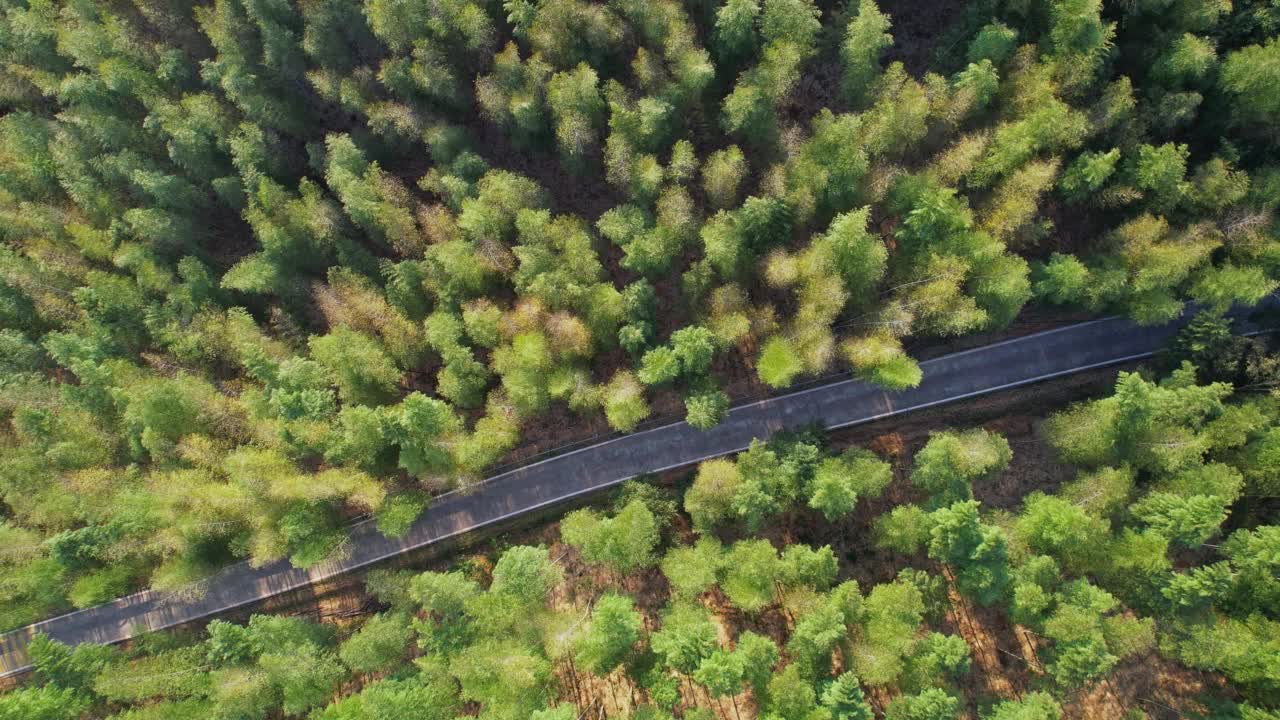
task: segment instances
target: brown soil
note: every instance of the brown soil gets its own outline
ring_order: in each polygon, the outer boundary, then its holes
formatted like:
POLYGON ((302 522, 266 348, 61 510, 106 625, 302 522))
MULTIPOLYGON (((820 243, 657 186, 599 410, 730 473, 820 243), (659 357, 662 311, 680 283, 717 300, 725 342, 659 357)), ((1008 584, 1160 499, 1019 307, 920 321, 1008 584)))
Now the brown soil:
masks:
POLYGON ((1229 691, 1221 677, 1192 670, 1153 654, 1126 662, 1120 666, 1105 680, 1078 693, 1072 702, 1064 705, 1064 720, 1122 720, 1127 712, 1139 710, 1154 720, 1177 720, 1208 710, 1197 698, 1207 692, 1221 696, 1229 691))
POLYGON ((994 609, 976 606, 960 595, 955 586, 953 576, 945 568, 942 573, 947 580, 947 596, 950 607, 945 620, 952 627, 947 630, 960 635, 967 642, 972 654, 972 669, 967 679, 974 690, 966 694, 972 699, 975 695, 1006 698, 1017 696, 1026 683, 1023 678, 1010 676, 1024 674, 1025 663, 1020 656, 1000 646, 1003 642, 1017 639, 1002 614, 994 609), (1023 664, 1005 667, 1010 664, 1006 657, 1023 664))

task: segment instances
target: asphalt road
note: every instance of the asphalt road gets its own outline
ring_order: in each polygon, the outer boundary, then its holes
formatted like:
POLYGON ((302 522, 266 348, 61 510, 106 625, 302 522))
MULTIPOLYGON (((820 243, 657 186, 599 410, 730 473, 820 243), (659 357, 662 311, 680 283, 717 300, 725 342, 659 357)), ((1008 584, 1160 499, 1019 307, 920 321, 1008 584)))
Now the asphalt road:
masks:
POLYGON ((215 576, 199 599, 177 599, 169 594, 149 591, 128 596, 110 603, 61 616, 0 636, 0 677, 23 672, 28 665, 24 649, 30 637, 39 632, 69 644, 122 642, 145 630, 160 630, 212 616, 379 562, 410 551, 535 510, 613 486, 635 476, 680 467, 745 449, 753 438, 764 438, 782 429, 815 423, 832 429, 1101 367, 1149 357, 1186 321, 1145 329, 1120 318, 1105 318, 989 345, 923 362, 923 380, 917 388, 899 393, 886 392, 859 381, 845 380, 738 407, 716 428, 702 433, 681 422, 623 436, 496 475, 467 493, 439 496, 405 536, 394 540, 378 533, 371 521, 355 525, 344 555, 304 571, 281 561, 257 569, 240 562, 215 576))

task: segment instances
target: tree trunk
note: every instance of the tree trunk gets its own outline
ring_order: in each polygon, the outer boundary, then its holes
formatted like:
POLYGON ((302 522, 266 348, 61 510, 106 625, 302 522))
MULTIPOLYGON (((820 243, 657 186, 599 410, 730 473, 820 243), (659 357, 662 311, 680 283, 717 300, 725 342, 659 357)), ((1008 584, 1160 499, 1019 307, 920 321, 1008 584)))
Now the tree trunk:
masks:
POLYGON ((615 684, 611 681, 605 681, 609 689, 611 699, 613 700, 616 710, 621 714, 621 706, 617 698, 616 689, 615 684))
POLYGON ((575 704, 581 707, 583 700, 579 681, 574 663, 571 656, 569 656, 568 661, 575 697, 575 704))

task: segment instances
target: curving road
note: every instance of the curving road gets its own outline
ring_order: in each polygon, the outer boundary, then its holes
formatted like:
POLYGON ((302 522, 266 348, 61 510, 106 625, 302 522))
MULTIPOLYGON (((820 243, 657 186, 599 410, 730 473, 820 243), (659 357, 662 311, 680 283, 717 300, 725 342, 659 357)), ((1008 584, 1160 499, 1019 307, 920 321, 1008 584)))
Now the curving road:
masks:
POLYGON ((215 576, 199 599, 178 600, 162 592, 142 592, 99 606, 67 614, 0 636, 0 678, 28 670, 25 646, 34 633, 44 633, 67 644, 121 642, 140 632, 172 627, 218 614, 370 565, 513 517, 607 488, 639 475, 677 468, 745 449, 753 438, 765 437, 784 428, 814 423, 839 428, 1096 368, 1149 357, 1186 322, 1185 318, 1164 327, 1141 328, 1121 318, 1106 318, 1005 341, 923 362, 923 380, 916 389, 891 394, 859 381, 845 380, 734 408, 723 423, 704 433, 679 422, 613 439, 496 475, 466 494, 451 493, 438 497, 403 538, 383 537, 368 520, 354 527, 344 556, 301 571, 282 560, 257 569, 240 562, 215 576))

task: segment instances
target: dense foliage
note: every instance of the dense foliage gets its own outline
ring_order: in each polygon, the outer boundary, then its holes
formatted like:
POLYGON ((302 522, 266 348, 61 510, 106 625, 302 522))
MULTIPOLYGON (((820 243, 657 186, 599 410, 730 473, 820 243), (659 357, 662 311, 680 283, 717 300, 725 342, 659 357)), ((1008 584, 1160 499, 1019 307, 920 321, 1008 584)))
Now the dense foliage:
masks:
MULTIPOLYGON (((838 4, 808 0, 433 0, 212 0, 0 0, 0 546, 0 627, 8 628, 143 587, 176 588, 235 558, 313 565, 338 547, 350 517, 374 512, 386 533, 403 532, 435 491, 477 479, 551 413, 631 431, 661 402, 684 404, 690 425, 708 429, 726 414, 738 367, 773 389, 838 368, 893 390, 921 380, 902 340, 1001 329, 1032 299, 1165 322, 1191 297, 1217 309, 1265 296, 1280 277, 1274 208, 1279 200, 1280 14, 1267 2, 1040 0, 974 0, 927 40, 938 45, 928 71, 898 62, 891 17, 871 0, 838 4)), ((847 457, 852 485, 827 472, 805 489, 810 506, 833 518, 885 480, 867 457, 847 457)), ((722 506, 710 496, 697 521, 760 520, 802 489, 767 488, 722 506)), ((965 478, 930 478, 953 493, 965 478)))
MULTIPOLYGON (((865 449, 834 451, 816 434, 780 435, 730 459, 704 462, 684 494, 682 514, 670 495, 652 485, 628 484, 608 507, 575 510, 560 521, 560 544, 506 547, 495 562, 476 555, 443 572, 376 571, 368 583, 383 609, 336 638, 333 627, 291 617, 256 616, 245 626, 214 620, 203 639, 149 636, 128 652, 91 644, 70 649, 41 638, 32 646, 37 682, 0 698, 0 718, 71 720, 88 711, 120 720, 297 717, 325 720, 477 717, 494 720, 570 720, 586 713, 643 718, 767 718, 774 720, 954 720, 963 709, 984 720, 1059 720, 1088 696, 1117 671, 1166 662, 1223 675, 1233 690, 1180 697, 1179 717, 1264 720, 1280 715, 1280 672, 1274 663, 1280 631, 1280 526, 1257 498, 1277 495, 1280 402, 1272 395, 1235 395, 1227 382, 1197 381, 1195 367, 1185 363, 1161 382, 1122 372, 1111 396, 1060 411, 1045 424, 1044 437, 1077 474, 1052 492, 1033 492, 1012 510, 989 511, 976 499, 1007 470, 1014 455, 1006 438, 982 429, 933 433, 895 483, 892 463, 865 449), (872 582, 844 536, 869 533, 891 570, 872 582), (983 692, 1011 670, 989 645, 1000 631, 1016 656, 1020 691, 983 692), (839 539, 839 549, 789 540, 791 525, 839 539), (878 514, 860 512, 892 486, 899 501, 878 514), (752 532, 767 520, 769 537, 752 532)), ((1117 700, 1128 718, 1144 718, 1141 694, 1117 700)))

